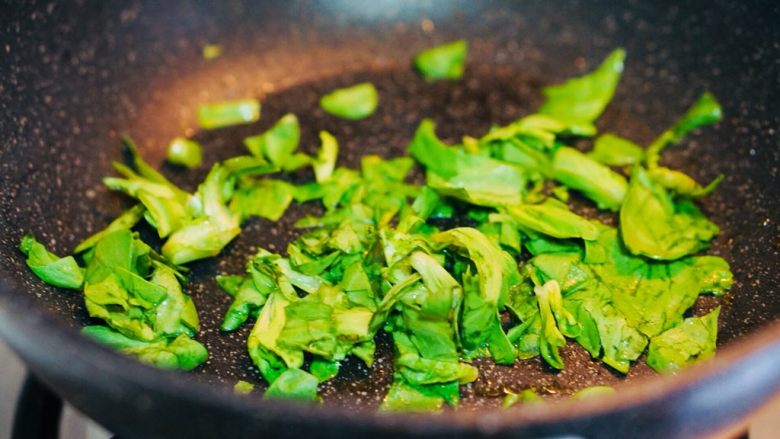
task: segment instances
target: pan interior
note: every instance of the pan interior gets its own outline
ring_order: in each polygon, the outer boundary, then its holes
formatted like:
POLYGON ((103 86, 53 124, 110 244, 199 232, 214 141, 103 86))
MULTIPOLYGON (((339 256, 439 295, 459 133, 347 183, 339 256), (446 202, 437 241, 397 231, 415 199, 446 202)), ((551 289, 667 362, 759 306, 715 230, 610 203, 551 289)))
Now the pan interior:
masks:
MULTIPOLYGON (((190 191, 204 177, 210 163, 242 153, 242 138, 262 132, 286 112, 297 113, 302 125, 302 149, 313 152, 319 129, 333 132, 342 148, 339 164, 354 167, 364 154, 401 155, 421 118, 433 117, 441 137, 452 144, 464 134, 480 135, 494 123, 501 125, 533 111, 541 101, 539 87, 591 69, 608 50, 624 44, 629 55, 625 75, 611 105, 599 122, 600 131, 612 131, 645 145, 675 120, 701 91, 709 87, 723 104, 726 118, 719 126, 702 130, 665 154, 666 162, 705 183, 722 172, 727 177, 717 192, 703 201, 705 212, 723 229, 712 250, 730 261, 737 282, 725 301, 720 320, 720 346, 735 342, 780 316, 780 298, 776 268, 780 265, 778 171, 776 84, 771 50, 755 55, 752 48, 770 47, 758 40, 722 38, 720 18, 743 17, 708 9, 688 11, 686 6, 648 10, 640 21, 629 6, 585 7, 575 2, 565 7, 540 3, 494 10, 476 17, 470 12, 436 21, 436 39, 467 37, 473 44, 469 67, 463 81, 428 84, 411 73, 405 61, 412 51, 432 42, 414 23, 386 21, 380 27, 390 38, 372 28, 294 19, 300 11, 295 8, 222 8, 214 12, 205 1, 198 17, 172 4, 159 8, 99 6, 85 26, 77 10, 56 9, 51 17, 27 26, 30 34, 65 13, 74 15, 59 19, 59 32, 14 40, 0 70, 9 81, 0 85, 0 132, 12 134, 2 141, 0 187, 0 273, 18 287, 14 290, 51 318, 75 329, 88 322, 81 296, 47 287, 29 273, 16 247, 23 232, 31 231, 59 254, 65 254, 86 235, 101 228, 130 202, 101 188, 100 177, 111 174, 110 161, 121 159, 118 135, 131 130, 149 161, 161 165, 166 138, 183 132, 171 129, 171 113, 192 113, 195 101, 237 96, 247 90, 262 91, 263 117, 257 124, 209 132, 189 133, 204 144, 207 164, 196 173, 161 166, 166 174, 190 191), (366 80, 374 82, 380 93, 380 110, 368 120, 346 123, 317 110, 317 98, 330 89, 366 80), (242 69, 218 76, 198 58, 192 31, 204 29, 227 47, 226 59, 247 58, 256 70, 242 69), (696 28, 697 53, 676 32, 696 28), (201 87, 219 91, 210 95, 187 96, 187 92, 201 87), (771 84, 765 93, 755 93, 759 83, 771 84), (333 75, 340 68, 353 73, 333 75)), ((241 273, 245 261, 259 246, 281 253, 296 232, 290 225, 311 207, 293 208, 279 224, 251 219, 238 239, 218 258, 193 264, 189 290, 197 304, 203 328, 198 336, 208 347, 212 358, 191 377, 229 388, 239 379, 262 384, 243 346, 251 324, 232 334, 221 334, 217 328, 230 300, 213 281, 217 273, 241 273)), ((523 362, 511 369, 480 362, 481 380, 464 389, 464 407, 496 406, 504 389, 534 388, 545 395, 561 395, 592 384, 614 384, 625 381, 572 345, 563 352, 568 368, 555 374, 536 360, 523 362)), ((327 403, 365 408, 377 405, 391 379, 390 343, 382 338, 378 366, 368 371, 352 360, 323 391, 327 403)), ((639 379, 652 373, 640 362, 625 380, 639 379)), ((748 37, 768 29, 737 24, 748 37)), ((712 307, 711 301, 702 300, 701 309, 712 307)))
MULTIPOLYGON (((361 156, 375 154, 387 158, 405 155, 408 142, 420 120, 429 116, 436 121, 438 134, 450 144, 457 143, 462 135, 482 135, 494 124, 505 124, 531 112, 541 104, 540 89, 544 82, 511 68, 498 69, 486 64, 471 65, 462 81, 425 82, 406 67, 342 74, 288 88, 264 97, 262 120, 254 124, 196 133, 192 136, 204 146, 206 162, 199 170, 191 171, 162 164, 163 171, 179 186, 192 191, 204 177, 212 163, 244 153, 242 139, 263 131, 286 113, 296 113, 302 126, 301 149, 309 153, 316 152, 319 130, 328 130, 340 141, 339 165, 359 168, 361 156), (380 107, 374 115, 361 121, 347 121, 327 115, 317 106, 318 97, 330 90, 364 81, 374 82, 380 93, 380 107)), ((284 254, 288 243, 301 233, 291 225, 300 217, 319 211, 317 204, 294 205, 278 223, 256 218, 246 223, 241 234, 219 257, 191 264, 190 282, 187 289, 196 302, 202 324, 198 337, 208 348, 211 358, 193 374, 197 379, 230 387, 238 380, 246 380, 264 388, 264 382, 249 358, 244 346, 253 321, 233 333, 221 333, 218 328, 230 300, 214 281, 215 274, 240 274, 248 257, 260 247, 284 254)), ((538 359, 517 362, 514 367, 499 366, 485 359, 476 361, 481 373, 477 382, 463 387, 463 408, 498 407, 506 390, 518 392, 530 388, 548 397, 561 397, 591 385, 614 385, 654 374, 642 361, 625 377, 591 358, 588 353, 572 342, 563 351, 566 369, 556 372, 538 359)), ((392 344, 387 334, 380 334, 376 364, 370 370, 354 358, 347 359, 338 377, 321 385, 321 393, 326 403, 362 409, 372 409, 378 406, 392 380, 392 344)), ((603 131, 629 132, 640 139, 652 136, 654 130, 640 119, 621 109, 620 102, 614 102, 598 123, 603 131)), ((80 325, 90 322, 79 299, 70 297, 72 311, 80 325)), ((575 208, 587 216, 599 215, 587 201, 575 199, 575 208)), ((93 196, 100 199, 108 197, 127 203, 122 196, 97 188, 93 196)), ((147 148, 141 153, 159 161, 163 148, 147 148)), ((310 181, 312 176, 303 171, 288 177, 293 181, 310 181)), ((717 198, 705 201, 705 208, 717 215, 717 198)), ((705 297, 696 306, 708 310, 716 301, 705 297)), ((155 242, 151 230, 142 230, 145 240, 155 242)), ((687 169, 684 157, 673 157, 673 161, 687 169)), ((614 216, 601 214, 599 219, 614 223, 614 216)), ((74 236, 83 236, 87 231, 78 229, 70 230, 74 236)), ((115 159, 122 159, 118 144, 113 150, 115 159)), ((412 178, 420 179, 422 174, 418 168, 412 178)), ((716 252, 724 247, 720 240, 716 246, 716 252)))

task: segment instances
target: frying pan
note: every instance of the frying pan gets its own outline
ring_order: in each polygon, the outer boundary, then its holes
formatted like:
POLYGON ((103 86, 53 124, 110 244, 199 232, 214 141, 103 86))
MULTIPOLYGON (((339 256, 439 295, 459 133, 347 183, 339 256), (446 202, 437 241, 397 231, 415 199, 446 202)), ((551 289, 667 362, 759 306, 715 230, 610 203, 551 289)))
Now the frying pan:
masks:
MULTIPOLYGON (((779 184, 780 12, 774 2, 543 2, 371 1, 336 0, 325 2, 172 2, 82 1, 69 3, 2 3, 0 13, 0 333, 39 378, 79 409, 122 437, 381 437, 404 436, 458 437, 485 436, 687 437, 709 433, 736 423, 780 388, 780 274, 779 184), (263 385, 244 348, 248 327, 228 335, 216 329, 229 301, 212 280, 215 274, 241 272, 245 259, 260 246, 280 252, 295 233, 290 222, 317 207, 297 207, 279 224, 253 219, 219 258, 193 263, 189 291, 198 307, 203 325, 198 337, 209 348, 210 360, 190 375, 155 370, 85 340, 77 330, 89 321, 80 295, 45 286, 28 271, 16 247, 22 234, 30 231, 62 255, 88 234, 100 229, 130 201, 100 187, 100 177, 111 174, 110 162, 121 158, 118 137, 125 132, 137 139, 143 156, 190 190, 207 171, 186 172, 163 165, 164 145, 175 135, 190 134, 205 145, 207 164, 242 152, 240 139, 264 130, 285 112, 295 112, 303 123, 302 148, 311 152, 319 129, 329 129, 342 143, 341 165, 355 166, 364 154, 400 155, 421 117, 433 117, 443 138, 455 142, 462 134, 481 134, 493 123, 505 123, 533 111, 540 102, 539 87, 592 69, 612 48, 625 47, 629 55, 623 80, 599 127, 647 144, 706 89, 721 100, 726 117, 718 126, 701 131, 667 154, 668 162, 704 182, 723 172, 727 179, 702 207, 723 230, 711 250, 730 261, 737 283, 723 301, 717 358, 673 376, 658 377, 640 362, 624 379, 574 347, 565 349, 566 370, 556 373, 534 359, 507 368, 480 361, 481 379, 463 390, 463 410, 435 415, 378 414, 374 411, 391 379, 389 342, 379 338, 381 365, 369 370, 348 361, 341 376, 323 388, 324 407, 263 400, 259 393, 237 396, 230 389, 239 378, 263 385), (471 47, 466 75, 462 81, 427 84, 409 71, 409 60, 418 50, 457 38, 467 38, 471 47), (377 84, 381 102, 377 115, 348 124, 321 113, 315 102, 324 91, 367 79, 377 84), (199 103, 253 96, 263 100, 263 118, 256 124, 209 132, 198 132, 193 111, 199 103), (618 394, 585 401, 565 400, 504 411, 497 409, 503 390, 530 387, 554 399, 590 384, 618 385, 618 394), (200 47, 211 42, 223 45, 224 55, 209 62, 200 57, 200 47)), ((699 301, 694 312, 714 306, 714 298, 699 301)))

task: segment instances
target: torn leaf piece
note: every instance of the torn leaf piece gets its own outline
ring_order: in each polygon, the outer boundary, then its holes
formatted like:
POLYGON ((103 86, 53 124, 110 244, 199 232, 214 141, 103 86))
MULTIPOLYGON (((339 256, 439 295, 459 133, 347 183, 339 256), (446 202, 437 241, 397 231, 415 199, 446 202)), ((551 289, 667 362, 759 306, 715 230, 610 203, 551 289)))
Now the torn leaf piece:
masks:
POLYGON ((440 45, 423 51, 417 54, 414 59, 414 67, 426 80, 431 81, 446 79, 455 80, 459 79, 463 76, 466 57, 468 49, 468 43, 464 40, 457 40, 452 42, 440 45))
POLYGON ((699 361, 706 360, 714 355, 717 341, 718 319, 720 306, 707 315, 700 317, 687 318, 680 324, 652 338, 648 349, 647 363, 655 370, 662 373, 673 372, 699 361))
POLYGON ((709 247, 710 242, 719 232, 719 228, 704 216, 695 204, 687 198, 673 197, 666 188, 652 179, 644 169, 637 167, 633 171, 628 191, 620 211, 620 225, 621 235, 626 246, 632 253, 659 260, 674 260, 692 254, 709 247))
POLYGON ((104 344, 125 354, 136 358, 145 363, 164 369, 190 371, 204 362, 208 356, 207 350, 202 344, 186 335, 181 335, 172 340, 161 339, 150 341, 136 340, 104 326, 86 326, 81 330, 84 335, 100 343, 104 344))
POLYGON ((245 124, 256 122, 260 117, 261 103, 256 99, 242 99, 201 105, 198 107, 197 116, 198 125, 202 128, 208 130, 241 124, 245 124))
POLYGON ((33 273, 46 283, 57 287, 73 289, 80 289, 84 280, 84 272, 72 256, 68 256, 62 258, 50 252, 29 233, 23 237, 19 247, 22 252, 27 256, 26 263, 33 273))
POLYGON ((570 79, 563 84, 547 87, 543 89, 546 100, 540 109, 539 113, 551 116, 571 126, 579 126, 581 131, 588 132, 595 132, 591 125, 602 113, 611 99, 622 74, 624 65, 625 53, 624 49, 617 49, 608 55, 597 69, 590 73, 576 78, 570 79))

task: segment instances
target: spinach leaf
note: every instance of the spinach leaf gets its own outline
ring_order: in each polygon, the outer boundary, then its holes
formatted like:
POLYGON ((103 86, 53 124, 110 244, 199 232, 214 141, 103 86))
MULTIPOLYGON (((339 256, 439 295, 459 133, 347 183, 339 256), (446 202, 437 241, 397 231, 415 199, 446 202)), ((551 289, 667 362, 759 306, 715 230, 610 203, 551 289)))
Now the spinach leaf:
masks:
POLYGON ((552 162, 552 172, 555 179, 569 187, 580 191, 587 197, 594 201, 599 208, 617 211, 620 207, 625 195, 628 185, 624 177, 575 149, 563 146, 557 149, 552 162))
POLYGON ((371 115, 375 112, 378 105, 379 98, 378 93, 375 87, 372 83, 366 82, 335 90, 321 97, 319 103, 322 109, 329 114, 342 118, 350 120, 358 120, 363 119, 371 115))
POLYGON ((439 248, 452 247, 465 256, 469 261, 463 273, 464 299, 461 313, 460 342, 465 352, 475 354, 487 346, 494 360, 501 364, 510 364, 514 362, 515 352, 501 327, 498 312, 507 298, 510 281, 517 269, 510 256, 488 240, 485 236, 476 229, 461 227, 436 234, 430 237, 431 242, 437 244, 439 248))
POLYGON ((104 326, 86 326, 81 330, 84 335, 98 342, 106 345, 127 355, 135 357, 141 361, 162 369, 172 369, 189 371, 204 363, 208 356, 207 351, 203 345, 186 335, 181 335, 169 341, 165 339, 147 341, 134 339, 104 326))
POLYGON ((458 40, 444 44, 422 51, 415 56, 413 63, 415 68, 426 80, 431 81, 446 79, 455 80, 459 79, 463 76, 466 57, 468 49, 468 43, 464 40, 458 40))
POLYGON ((202 147, 198 142, 182 137, 176 137, 169 143, 167 151, 167 161, 175 165, 180 165, 190 169, 196 169, 202 164, 202 147))
MULTIPOLYGON (((554 314, 556 311, 562 314, 566 314, 566 318, 573 319, 563 308, 560 290, 557 281, 552 280, 542 285, 534 288, 539 306, 542 328, 542 337, 540 338, 539 347, 541 354, 548 364, 557 369, 562 369, 564 365, 558 350, 566 345, 566 341, 563 334, 559 329, 554 314)), ((575 326, 577 322, 573 322, 575 326)))
POLYGON ((648 350, 647 363, 655 370, 662 373, 673 372, 696 362, 704 360, 713 356, 716 348, 717 332, 718 327, 717 323, 720 310, 720 306, 703 317, 687 318, 680 324, 652 338, 648 350))
POLYGON ((645 151, 638 145, 625 138, 609 133, 605 133, 596 138, 594 142, 594 149, 587 155, 592 159, 609 166, 624 166, 638 164, 642 163, 645 159, 645 151))
POLYGON ((516 221, 521 228, 551 237, 560 239, 569 238, 581 238, 587 240, 595 239, 598 235, 598 230, 590 221, 570 211, 566 205, 557 201, 548 199, 545 203, 537 204, 522 204, 504 207, 505 211, 516 221))
POLYGON ((571 79, 560 85, 550 86, 543 89, 546 100, 540 109, 539 113, 553 117, 563 122, 584 134, 591 134, 596 131, 592 124, 601 114, 612 97, 623 70, 625 55, 625 50, 617 49, 608 55, 599 67, 591 73, 577 78, 571 79))
POLYGON ((513 165, 477 155, 472 155, 444 145, 436 136, 434 123, 426 118, 419 126, 409 147, 410 154, 428 169, 427 183, 429 187, 443 195, 460 199, 476 205, 491 206, 498 206, 506 204, 518 204, 522 202, 522 195, 525 184, 525 177, 520 169, 513 165))
POLYGON ((212 60, 218 58, 222 53, 222 46, 218 44, 205 44, 202 49, 202 57, 206 60, 212 60))
POLYGON ((648 175, 652 180, 675 194, 694 198, 708 195, 717 188, 721 181, 725 178, 722 174, 716 178, 706 186, 702 186, 692 178, 682 172, 659 166, 648 171, 648 175))
POLYGON ((294 186, 282 180, 264 179, 260 180, 242 180, 238 184, 229 205, 230 210, 240 215, 242 222, 253 216, 265 218, 271 221, 277 221, 282 217, 292 202, 296 191, 294 186))
POLYGON ((690 200, 683 198, 675 198, 661 185, 651 179, 648 172, 637 166, 633 171, 628 191, 620 211, 620 225, 621 235, 626 246, 632 253, 659 260, 675 260, 707 248, 710 242, 719 232, 718 227, 706 218, 690 200))
POLYGON ((50 252, 29 233, 22 238, 19 249, 27 256, 26 264, 35 275, 48 284, 61 288, 78 289, 82 286, 84 279, 84 273, 72 256, 68 256, 62 258, 50 252))
POLYGON ((234 393, 241 395, 247 395, 251 393, 254 389, 254 384, 242 380, 238 380, 233 388, 234 393))
POLYGON ((387 393, 380 408, 383 411, 398 411, 427 412, 440 410, 444 403, 445 399, 436 388, 432 389, 422 389, 412 386, 401 380, 394 381, 387 393))
POLYGON ((317 183, 322 183, 330 179, 334 171, 338 154, 338 143, 334 136, 326 131, 322 131, 319 133, 321 144, 318 154, 312 165, 317 183))
POLYGON ((133 169, 117 162, 113 164, 116 170, 126 178, 106 177, 102 181, 109 189, 120 191, 138 200, 146 208, 145 217, 150 224, 157 229, 160 238, 165 238, 188 222, 196 212, 196 201, 192 195, 182 191, 144 161, 138 152, 136 146, 130 138, 123 138, 123 144, 131 156, 133 169))
POLYGON ((300 139, 300 128, 298 120, 294 114, 288 113, 281 118, 269 129, 264 133, 244 139, 244 144, 252 155, 265 158, 272 164, 285 171, 293 171, 309 164, 312 159, 308 155, 296 152, 300 139))
POLYGON ((235 125, 256 122, 260 117, 261 103, 256 99, 242 99, 208 104, 200 105, 197 112, 197 122, 200 127, 207 130, 215 129, 235 125))
POLYGON ((286 399, 304 401, 318 401, 317 390, 319 381, 316 377, 300 369, 288 369, 277 377, 265 392, 264 397, 268 399, 286 399))
POLYGON ((658 164, 661 151, 666 147, 671 144, 679 143, 687 134, 697 128, 713 124, 719 122, 722 118, 722 109, 712 94, 708 92, 704 92, 699 98, 688 110, 683 116, 672 128, 665 131, 649 146, 646 152, 647 166, 651 169, 655 168, 658 164))
POLYGON ((617 391, 613 387, 607 386, 591 386, 579 390, 570 396, 573 399, 584 399, 588 398, 601 396, 606 395, 613 394, 617 391))
POLYGON ((146 211, 143 205, 139 204, 127 210, 114 220, 104 229, 92 235, 77 245, 73 251, 74 254, 82 253, 94 247, 95 244, 107 235, 120 230, 130 230, 142 219, 146 211))
POLYGON ((537 404, 543 402, 543 399, 531 389, 526 389, 519 393, 508 391, 502 402, 502 409, 507 409, 520 403, 525 404, 537 404))

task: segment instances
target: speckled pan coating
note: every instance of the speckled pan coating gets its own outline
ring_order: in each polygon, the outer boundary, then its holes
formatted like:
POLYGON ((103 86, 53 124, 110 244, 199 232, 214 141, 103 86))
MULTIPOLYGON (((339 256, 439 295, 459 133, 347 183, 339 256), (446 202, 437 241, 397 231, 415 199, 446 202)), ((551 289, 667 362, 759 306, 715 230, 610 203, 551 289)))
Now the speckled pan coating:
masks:
MULTIPOLYGON (((778 329, 769 325, 780 316, 780 191, 780 92, 780 34, 776 7, 708 4, 666 7, 655 3, 525 2, 516 5, 468 2, 264 2, 203 2, 75 2, 71 4, 0 5, 0 331, 36 372, 86 412, 124 436, 154 437, 180 433, 229 436, 265 432, 331 436, 372 431, 375 436, 434 433, 448 436, 519 432, 542 434, 569 432, 663 435, 702 431, 733 421, 780 384, 780 372, 763 371, 760 357, 777 358, 778 329), (564 350, 568 368, 557 375, 533 360, 510 369, 481 362, 481 380, 464 390, 464 405, 475 410, 432 417, 392 417, 361 413, 377 404, 391 378, 389 343, 384 339, 378 365, 372 372, 352 363, 322 391, 330 409, 306 408, 232 396, 227 390, 239 379, 261 382, 242 346, 250 327, 227 335, 217 329, 229 301, 212 280, 216 273, 239 273, 246 258, 259 246, 282 252, 293 233, 290 223, 311 208, 296 208, 279 224, 254 219, 218 259, 194 263, 190 290, 199 308, 203 328, 198 337, 210 348, 211 360, 191 375, 166 374, 143 366, 80 339, 75 331, 88 320, 80 296, 44 286, 28 272, 16 247, 22 234, 30 230, 59 253, 67 253, 81 238, 105 226, 129 201, 102 188, 100 178, 111 173, 110 161, 121 159, 118 136, 126 132, 136 139, 144 156, 190 190, 204 177, 207 166, 193 174, 161 165, 167 140, 184 132, 204 143, 207 164, 242 152, 241 138, 264 130, 288 110, 300 116, 303 149, 314 150, 319 129, 333 131, 343 147, 339 163, 356 166, 361 155, 372 153, 388 157, 401 154, 421 117, 435 118, 441 136, 452 141, 529 113, 540 103, 539 87, 588 70, 618 45, 629 54, 623 81, 599 126, 645 144, 671 123, 704 90, 711 90, 724 105, 725 122, 694 135, 666 155, 669 161, 704 182, 723 172, 727 179, 703 207, 723 229, 712 250, 730 261, 737 281, 721 313, 720 341, 725 353, 699 376, 728 372, 718 394, 736 405, 719 416, 715 407, 705 423, 701 398, 714 388, 686 373, 673 379, 641 378, 654 375, 642 364, 633 369, 619 396, 582 404, 561 403, 503 414, 478 410, 498 405, 502 389, 533 387, 546 394, 564 394, 588 385, 624 381, 573 346, 564 350), (457 83, 427 84, 409 71, 409 59, 417 50, 458 37, 468 38, 471 48, 466 78, 457 83), (327 90, 365 80, 377 84, 381 106, 373 117, 359 122, 341 122, 317 109, 317 98, 327 90), (250 126, 198 133, 193 109, 202 102, 253 96, 263 99, 262 121, 250 126), (211 42, 222 44, 225 54, 213 61, 202 60, 199 48, 211 42), (752 355, 753 372, 734 373, 738 359, 752 355), (592 416, 605 416, 600 423, 585 420, 592 416), (760 390, 744 395, 751 384, 760 390), (124 422, 140 415, 144 422, 124 422)), ((713 300, 702 300, 696 307, 711 308, 713 300)))

